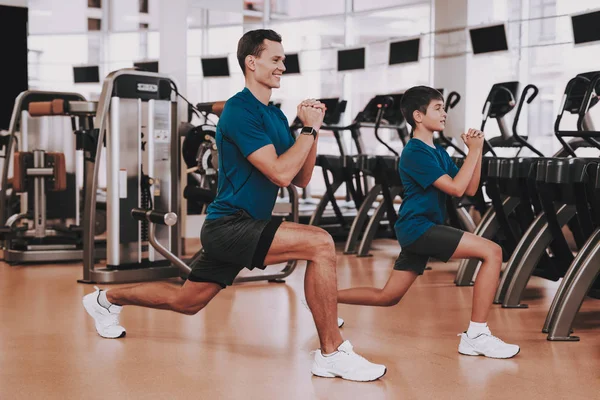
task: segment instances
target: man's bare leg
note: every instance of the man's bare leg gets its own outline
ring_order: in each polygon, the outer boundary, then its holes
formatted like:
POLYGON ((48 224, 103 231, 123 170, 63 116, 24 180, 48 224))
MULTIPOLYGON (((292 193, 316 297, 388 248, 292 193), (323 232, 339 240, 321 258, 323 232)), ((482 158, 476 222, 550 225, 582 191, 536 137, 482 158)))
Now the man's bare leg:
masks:
POLYGON ((283 222, 277 231, 265 261, 266 266, 292 260, 307 260, 308 262, 304 281, 305 293, 308 305, 312 312, 323 353, 334 353, 343 341, 337 323, 337 282, 335 245, 330 235, 322 229, 317 227, 297 224, 289 222, 283 222))
POLYGON ((106 292, 107 300, 111 303, 118 305, 133 305, 151 308, 170 310, 189 315, 194 315, 206 306, 221 290, 221 286, 215 283, 201 282, 194 282, 187 280, 182 287, 164 282, 158 282, 146 283, 133 286, 112 289, 106 292))

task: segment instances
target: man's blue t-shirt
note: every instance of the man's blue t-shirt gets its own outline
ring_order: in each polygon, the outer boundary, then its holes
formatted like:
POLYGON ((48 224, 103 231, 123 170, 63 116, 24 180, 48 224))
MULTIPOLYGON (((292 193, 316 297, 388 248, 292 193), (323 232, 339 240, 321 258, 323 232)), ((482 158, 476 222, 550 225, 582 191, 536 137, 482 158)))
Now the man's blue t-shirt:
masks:
POLYGON ((273 144, 279 157, 294 144, 295 140, 289 128, 287 119, 281 110, 274 106, 267 106, 260 102, 246 87, 227 101, 222 114, 217 125, 216 140, 219 157, 218 191, 215 200, 208 206, 207 219, 211 220, 234 214, 240 210, 245 210, 253 219, 270 220, 279 187, 273 183, 247 160, 248 155, 267 145, 273 144))
POLYGON ((414 242, 432 226, 444 224, 446 211, 446 194, 432 185, 436 180, 446 174, 453 178, 458 174, 458 169, 446 151, 440 145, 433 148, 419 139, 412 138, 407 144, 402 152, 399 163, 399 174, 404 187, 404 194, 395 228, 397 239, 401 246, 407 246, 414 242))

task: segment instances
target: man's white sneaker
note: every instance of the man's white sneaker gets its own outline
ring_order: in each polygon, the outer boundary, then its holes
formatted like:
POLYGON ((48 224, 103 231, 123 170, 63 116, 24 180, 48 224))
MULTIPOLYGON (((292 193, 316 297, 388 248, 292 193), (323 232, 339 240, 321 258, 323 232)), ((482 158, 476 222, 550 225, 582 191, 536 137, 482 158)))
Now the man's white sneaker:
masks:
POLYGON ((329 356, 325 357, 320 350, 315 351, 315 357, 311 371, 313 375, 331 378, 336 377, 340 377, 347 380, 365 382, 375 380, 382 377, 386 372, 386 366, 372 363, 354 352, 350 342, 346 339, 338 348, 337 352, 329 356))
POLYGON ((99 335, 105 338, 119 338, 124 337, 126 333, 125 328, 119 324, 119 315, 122 309, 122 306, 113 305, 108 309, 100 305, 98 301, 98 296, 100 295, 100 291, 98 287, 95 287, 96 291, 83 297, 83 305, 88 314, 94 319, 96 330, 99 335))
POLYGON ((504 342, 490 333, 482 333, 471 339, 465 332, 458 335, 461 339, 458 349, 459 354, 475 356, 482 355, 491 358, 505 359, 514 357, 520 352, 520 348, 518 345, 508 344, 504 342))

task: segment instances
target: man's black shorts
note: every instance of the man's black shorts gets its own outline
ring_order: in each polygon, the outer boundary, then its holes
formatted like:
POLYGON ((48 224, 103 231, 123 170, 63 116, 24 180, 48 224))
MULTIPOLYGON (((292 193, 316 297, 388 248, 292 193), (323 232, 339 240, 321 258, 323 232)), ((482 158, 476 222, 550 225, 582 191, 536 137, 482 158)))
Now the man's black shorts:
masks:
POLYGON ((281 219, 263 220, 255 220, 246 211, 240 210, 234 214, 213 220, 206 220, 201 231, 201 240, 203 248, 194 258, 190 266, 192 269, 188 279, 195 282, 213 282, 225 287, 232 284, 235 278, 243 268, 252 269, 256 267, 264 269, 264 261, 273 241, 275 234, 281 223, 281 219))
POLYGON ((464 231, 452 227, 441 225, 436 225, 428 229, 428 230, 414 242, 409 245, 404 247, 395 262, 394 269, 399 270, 413 271, 422 276, 430 256, 446 263, 450 259, 456 250, 464 233, 464 231))

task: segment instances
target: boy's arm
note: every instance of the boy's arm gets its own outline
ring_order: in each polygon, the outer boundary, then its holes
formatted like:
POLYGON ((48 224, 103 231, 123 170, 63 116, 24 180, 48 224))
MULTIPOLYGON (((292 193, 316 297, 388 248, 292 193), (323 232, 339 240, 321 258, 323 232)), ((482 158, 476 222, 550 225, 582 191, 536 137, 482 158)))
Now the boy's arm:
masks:
MULTIPOLYGON (((453 197, 462 197, 467 191, 474 176, 476 167, 479 165, 479 175, 480 173, 480 163, 483 147, 483 138, 479 137, 469 137, 463 139, 469 148, 469 151, 462 167, 454 178, 452 178, 448 175, 444 175, 437 179, 433 184, 436 188, 453 197)), ((479 177, 477 180, 477 186, 479 183, 479 177)))
POLYGON ((466 195, 470 196, 474 196, 477 192, 479 188, 480 181, 481 175, 481 168, 483 151, 482 150, 479 157, 475 168, 474 173, 468 186, 465 192, 466 195))

